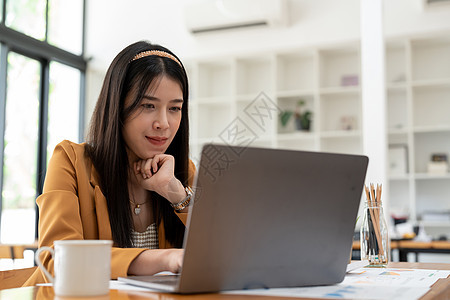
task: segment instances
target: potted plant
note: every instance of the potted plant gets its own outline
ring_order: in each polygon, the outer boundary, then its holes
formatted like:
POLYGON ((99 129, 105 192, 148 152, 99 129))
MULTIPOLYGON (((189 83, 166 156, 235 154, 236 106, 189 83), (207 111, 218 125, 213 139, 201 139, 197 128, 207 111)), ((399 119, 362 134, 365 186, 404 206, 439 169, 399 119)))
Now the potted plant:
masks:
POLYGON ((312 112, 306 109, 304 111, 302 108, 305 104, 305 100, 299 100, 297 103, 295 111, 295 118, 296 126, 297 130, 300 130, 309 131, 311 127, 311 122, 312 112))
POLYGON ((291 117, 294 113, 293 111, 289 110, 285 110, 281 112, 280 113, 280 120, 282 128, 285 128, 287 125, 291 117))

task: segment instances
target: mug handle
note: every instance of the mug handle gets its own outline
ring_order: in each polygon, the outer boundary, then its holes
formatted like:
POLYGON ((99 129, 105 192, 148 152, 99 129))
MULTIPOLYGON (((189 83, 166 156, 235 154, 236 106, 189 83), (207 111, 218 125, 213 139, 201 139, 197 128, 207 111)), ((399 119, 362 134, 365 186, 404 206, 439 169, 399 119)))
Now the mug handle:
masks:
POLYGON ((54 282, 54 278, 50 273, 45 267, 42 263, 40 259, 40 254, 44 251, 48 251, 50 252, 53 259, 54 259, 54 250, 50 247, 45 246, 40 248, 36 251, 35 257, 35 261, 39 268, 43 271, 45 275, 52 284, 54 282))

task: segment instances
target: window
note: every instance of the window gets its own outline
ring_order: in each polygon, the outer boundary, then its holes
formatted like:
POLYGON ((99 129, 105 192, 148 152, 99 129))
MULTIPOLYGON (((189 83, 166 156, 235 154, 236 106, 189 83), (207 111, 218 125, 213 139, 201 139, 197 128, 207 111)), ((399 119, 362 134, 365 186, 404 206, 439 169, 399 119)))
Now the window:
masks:
POLYGON ((6 0, 6 13, 5 24, 10 28, 21 32, 38 40, 44 40, 46 31, 46 0, 6 0))
POLYGON ((0 156, 0 243, 31 243, 37 238, 37 211, 35 200, 42 190, 47 165, 56 144, 66 138, 76 142, 82 142, 84 113, 84 78, 86 63, 83 58, 84 0, 0 0, 0 142, 3 146, 0 156))
MULTIPOLYGON (((76 141, 79 139, 80 132, 79 128, 80 116, 79 102, 80 96, 80 88, 81 72, 76 69, 57 62, 50 62, 50 85, 49 94, 48 117, 48 131, 47 153, 51 154, 58 143, 65 139, 76 141)), ((51 155, 47 155, 47 163, 50 158, 51 155)))
POLYGON ((2 242, 13 243, 19 243, 23 241, 33 241, 35 236, 34 227, 35 222, 34 201, 36 194, 37 153, 38 145, 39 96, 40 76, 40 63, 10 51, 8 58, 7 88, 3 156, 2 221, 2 242))
POLYGON ((48 42, 53 45, 64 49, 75 54, 82 54, 83 26, 83 0, 49 0, 48 17, 48 42))

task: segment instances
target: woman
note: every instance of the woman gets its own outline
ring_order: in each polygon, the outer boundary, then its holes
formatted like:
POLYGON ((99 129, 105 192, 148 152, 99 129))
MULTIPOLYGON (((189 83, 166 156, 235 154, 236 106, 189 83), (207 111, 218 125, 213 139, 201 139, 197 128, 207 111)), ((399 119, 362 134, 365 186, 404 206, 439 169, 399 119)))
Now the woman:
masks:
MULTIPOLYGON (((129 275, 148 275, 163 271, 177 272, 181 268, 183 254, 182 245, 186 217, 191 195, 190 189, 195 171, 194 165, 188 158, 188 82, 185 70, 179 59, 166 48, 146 42, 137 42, 127 47, 118 54, 109 67, 92 118, 86 143, 80 144, 64 141, 57 145, 48 167, 43 194, 37 198, 40 213, 39 232, 39 246, 52 246, 55 240, 68 239, 113 239, 111 267, 112 278, 129 275)), ((38 269, 24 285, 30 285, 46 281, 38 269)), ((47 252, 42 262, 49 270, 53 270, 53 261, 47 252)))

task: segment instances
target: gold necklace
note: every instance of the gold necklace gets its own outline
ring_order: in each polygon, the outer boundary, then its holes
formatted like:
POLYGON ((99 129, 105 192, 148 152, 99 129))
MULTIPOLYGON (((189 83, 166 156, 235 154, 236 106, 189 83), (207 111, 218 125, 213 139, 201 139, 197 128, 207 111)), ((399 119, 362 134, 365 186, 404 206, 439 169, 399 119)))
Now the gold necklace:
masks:
POLYGON ((139 206, 146 204, 149 200, 147 199, 144 203, 138 204, 133 201, 130 198, 130 203, 134 205, 134 214, 138 216, 141 212, 141 207, 139 206))

